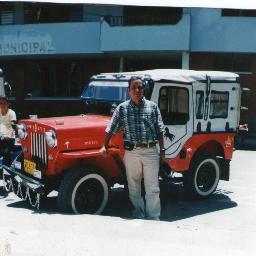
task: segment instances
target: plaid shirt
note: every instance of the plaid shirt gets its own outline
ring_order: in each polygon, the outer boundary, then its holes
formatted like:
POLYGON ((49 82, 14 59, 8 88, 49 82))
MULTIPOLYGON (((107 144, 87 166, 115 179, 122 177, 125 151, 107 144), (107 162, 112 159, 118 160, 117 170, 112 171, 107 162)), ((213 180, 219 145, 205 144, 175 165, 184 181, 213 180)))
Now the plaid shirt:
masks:
POLYGON ((156 103, 150 101, 143 98, 141 104, 137 106, 130 100, 126 101, 122 103, 117 107, 107 128, 106 127, 106 132, 113 135, 117 133, 121 128, 123 131, 123 139, 128 142, 136 144, 137 143, 146 143, 153 142, 157 141, 157 135, 164 131, 164 127, 159 109, 156 103))

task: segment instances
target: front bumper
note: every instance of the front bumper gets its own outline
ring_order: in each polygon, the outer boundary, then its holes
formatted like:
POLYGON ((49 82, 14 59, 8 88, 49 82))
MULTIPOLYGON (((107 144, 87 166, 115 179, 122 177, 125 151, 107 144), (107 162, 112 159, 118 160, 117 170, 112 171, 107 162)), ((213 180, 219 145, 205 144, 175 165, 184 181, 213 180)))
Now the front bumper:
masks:
POLYGON ((5 165, 2 165, 2 173, 3 179, 5 183, 16 183, 21 186, 27 188, 33 192, 33 193, 40 194, 45 194, 45 186, 43 182, 29 176, 20 172, 22 171, 18 169, 16 169, 14 163, 9 167, 5 165))

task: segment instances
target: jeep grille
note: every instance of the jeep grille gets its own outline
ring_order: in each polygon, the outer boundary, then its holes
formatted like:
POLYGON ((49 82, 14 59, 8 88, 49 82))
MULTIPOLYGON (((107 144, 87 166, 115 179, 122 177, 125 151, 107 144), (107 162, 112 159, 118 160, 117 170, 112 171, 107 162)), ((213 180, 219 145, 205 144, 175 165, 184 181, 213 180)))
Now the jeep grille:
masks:
POLYGON ((37 167, 46 168, 47 166, 47 158, 48 160, 47 151, 47 146, 45 137, 43 134, 31 133, 30 137, 31 141, 31 158, 37 165, 37 167))

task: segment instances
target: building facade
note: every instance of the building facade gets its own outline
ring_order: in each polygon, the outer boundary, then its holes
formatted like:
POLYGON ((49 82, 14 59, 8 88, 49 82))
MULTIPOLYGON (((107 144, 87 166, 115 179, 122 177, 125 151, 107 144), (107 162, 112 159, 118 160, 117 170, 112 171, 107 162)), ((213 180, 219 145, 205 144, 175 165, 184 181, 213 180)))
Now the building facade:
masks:
POLYGON ((79 4, 61 4, 10 2, 0 2, 0 67, 4 70, 6 79, 12 86, 12 100, 17 113, 21 118, 33 113, 42 116, 82 113, 84 107, 79 97, 84 87, 88 82, 91 75, 103 72, 129 71, 159 68, 177 68, 201 70, 216 70, 237 72, 240 76, 242 87, 250 88, 250 93, 243 95, 242 104, 250 109, 242 114, 242 122, 256 122, 254 95, 255 91, 256 65, 256 11, 224 9, 185 8, 141 7, 126 6, 79 4))

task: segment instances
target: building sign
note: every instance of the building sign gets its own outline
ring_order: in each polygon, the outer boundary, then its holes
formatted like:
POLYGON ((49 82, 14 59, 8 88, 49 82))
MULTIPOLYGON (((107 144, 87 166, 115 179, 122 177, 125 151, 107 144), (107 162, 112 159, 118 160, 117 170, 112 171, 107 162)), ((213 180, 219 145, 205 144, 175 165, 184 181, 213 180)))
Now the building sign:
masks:
POLYGON ((34 54, 48 54, 53 52, 52 46, 51 42, 7 42, 5 43, 0 43, 0 55, 16 55, 23 54, 21 55, 34 54))
POLYGON ((20 40, 16 37, 12 36, 8 36, 8 38, 4 38, 3 40, 0 40, 0 54, 1 56, 10 55, 24 55, 45 54, 50 54, 55 53, 55 49, 53 46, 52 41, 48 36, 44 37, 37 37, 33 38, 29 37, 22 37, 20 40))

